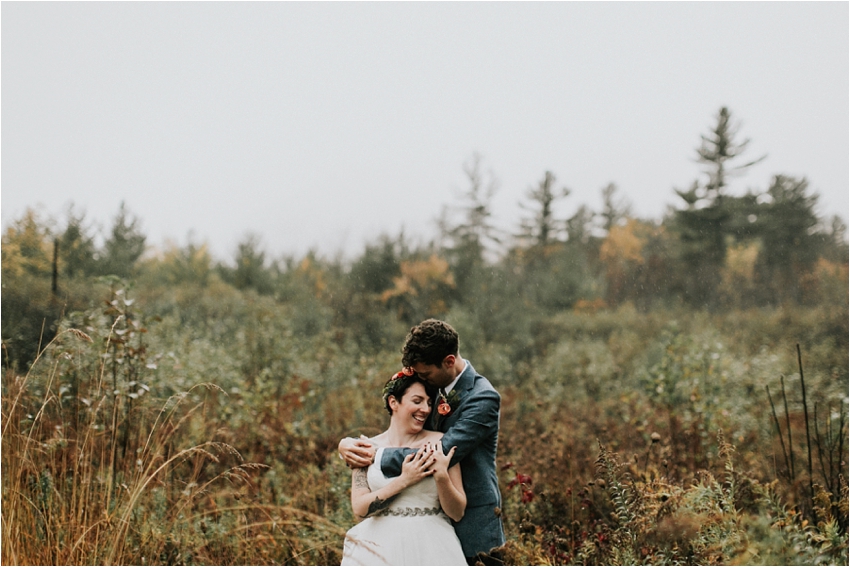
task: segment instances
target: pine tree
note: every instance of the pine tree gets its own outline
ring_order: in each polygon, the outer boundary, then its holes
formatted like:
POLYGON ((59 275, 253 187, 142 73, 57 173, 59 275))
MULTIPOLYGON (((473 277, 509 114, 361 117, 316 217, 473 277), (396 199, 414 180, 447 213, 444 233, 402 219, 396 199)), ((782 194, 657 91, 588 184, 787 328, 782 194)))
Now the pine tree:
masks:
POLYGON ((455 207, 444 209, 442 217, 439 223, 442 238, 447 242, 444 251, 449 260, 451 271, 454 275, 456 284, 456 294, 461 298, 480 293, 481 289, 482 274, 488 269, 488 252, 501 245, 501 239, 498 230, 492 222, 492 199, 498 188, 496 180, 492 173, 484 174, 481 170, 481 156, 475 153, 469 162, 464 165, 464 171, 469 183, 468 188, 461 196, 462 202, 455 207), (450 217, 452 212, 459 212, 462 216, 462 220, 453 225, 450 217))
POLYGON ((746 169, 762 160, 767 156, 738 165, 731 163, 742 156, 751 140, 737 141, 739 127, 732 124, 731 113, 726 107, 722 107, 717 114, 716 123, 708 135, 701 135, 702 142, 697 151, 697 162, 704 164, 705 182, 695 181, 688 190, 675 190, 685 202, 684 208, 674 211, 673 225, 680 237, 680 258, 685 266, 685 293, 690 302, 697 305, 708 305, 712 303, 725 259, 728 235, 734 232, 734 214, 741 203, 733 199, 727 199, 726 192, 730 176, 742 174, 746 169))
POLYGON ((574 244, 586 244, 591 240, 596 215, 587 205, 581 205, 574 215, 566 220, 566 229, 569 243, 574 244))
POLYGON ((808 194, 808 180, 776 174, 767 192, 767 202, 763 204, 757 221, 761 238, 761 252, 760 257, 763 273, 763 279, 767 287, 772 290, 774 302, 783 298, 799 301, 799 276, 810 268, 818 258, 821 241, 816 231, 820 222, 814 210, 818 199, 818 194, 808 194))
POLYGON ((492 199, 499 187, 491 172, 486 180, 481 170, 481 156, 476 152, 463 168, 470 187, 461 195, 462 201, 458 208, 463 213, 463 221, 454 226, 449 226, 448 221, 444 221, 441 228, 444 234, 452 243, 452 250, 468 261, 479 262, 484 260, 485 251, 491 246, 502 244, 497 229, 492 223, 492 199))
POLYGON ((618 191, 617 185, 612 182, 602 189, 603 205, 603 209, 599 216, 602 218, 602 228, 609 233, 612 228, 631 215, 631 206, 625 197, 616 199, 615 195, 618 191))
POLYGON ((554 218, 554 206, 558 200, 565 198, 571 193, 567 186, 555 191, 554 187, 556 178, 550 171, 546 171, 543 178, 536 188, 529 189, 526 195, 531 204, 520 203, 520 207, 533 213, 532 217, 523 219, 521 223, 519 237, 521 241, 532 242, 534 246, 544 248, 553 242, 560 240, 560 236, 563 231, 563 224, 554 218))
POLYGON ((65 229, 59 237, 58 252, 63 274, 67 278, 83 277, 95 274, 97 270, 97 252, 93 236, 85 222, 85 213, 77 214, 71 205, 67 212, 67 221, 65 229))
POLYGON ((250 288, 262 294, 272 293, 271 273, 267 270, 265 253, 262 249, 261 240, 258 235, 250 233, 238 244, 236 254, 234 259, 236 266, 227 277, 237 289, 246 289, 250 288))
POLYGON ((704 185, 707 198, 712 199, 722 196, 727 183, 728 176, 738 174, 766 158, 766 155, 753 161, 736 166, 727 170, 727 162, 741 156, 750 142, 750 138, 738 143, 733 139, 738 135, 739 126, 731 125, 731 113, 726 107, 722 107, 718 113, 717 122, 709 136, 701 135, 702 143, 698 151, 698 161, 706 165, 705 173, 709 176, 708 182, 704 185))
POLYGON ((131 276, 138 260, 145 251, 146 236, 140 231, 140 222, 138 218, 131 216, 122 202, 114 219, 109 238, 105 241, 100 263, 100 273, 114 275, 125 278, 131 276))

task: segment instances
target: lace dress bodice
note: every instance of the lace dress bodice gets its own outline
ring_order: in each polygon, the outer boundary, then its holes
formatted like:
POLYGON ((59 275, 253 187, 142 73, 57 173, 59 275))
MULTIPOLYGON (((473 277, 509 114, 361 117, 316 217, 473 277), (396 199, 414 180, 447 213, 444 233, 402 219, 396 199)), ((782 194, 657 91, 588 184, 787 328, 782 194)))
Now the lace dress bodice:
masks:
MULTIPOLYGON (((436 483, 433 477, 428 477, 398 494, 388 507, 362 521, 347 532, 344 545, 342 565, 467 565, 466 560, 450 519, 445 515, 440 507, 436 483)), ((392 479, 385 477, 381 470, 382 448, 378 448, 375 461, 367 470, 367 481, 371 491, 376 491, 390 483, 392 479)))
MULTIPOLYGON (((416 515, 441 515, 448 519, 443 513, 440 504, 435 479, 432 477, 428 477, 402 491, 392 503, 390 507, 382 511, 379 515, 407 516, 416 515)), ((378 448, 374 462, 367 470, 367 480, 371 490, 376 491, 390 483, 394 479, 385 477, 381 470, 381 461, 383 448, 378 448)))

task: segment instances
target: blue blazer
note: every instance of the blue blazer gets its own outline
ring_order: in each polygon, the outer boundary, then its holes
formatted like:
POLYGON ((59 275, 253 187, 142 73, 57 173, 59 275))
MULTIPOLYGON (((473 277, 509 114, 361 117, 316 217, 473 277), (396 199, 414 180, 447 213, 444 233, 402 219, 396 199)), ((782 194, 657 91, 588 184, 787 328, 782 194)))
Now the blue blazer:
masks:
MULTIPOLYGON (((466 365, 449 397, 454 398, 453 392, 457 392, 457 400, 452 413, 444 417, 436 412, 437 404, 434 400, 432 418, 429 422, 429 429, 443 432, 442 446, 447 453, 453 446, 457 448, 450 465, 460 462, 467 505, 464 515, 460 522, 454 522, 455 530, 461 542, 465 556, 472 557, 481 552, 487 552, 506 543, 499 512, 501 500, 496 471, 496 454, 499 426, 500 396, 487 379, 476 372, 469 362, 465 361, 466 365)), ((382 470, 386 476, 392 477, 400 475, 403 458, 413 449, 386 448, 383 453, 382 470)))

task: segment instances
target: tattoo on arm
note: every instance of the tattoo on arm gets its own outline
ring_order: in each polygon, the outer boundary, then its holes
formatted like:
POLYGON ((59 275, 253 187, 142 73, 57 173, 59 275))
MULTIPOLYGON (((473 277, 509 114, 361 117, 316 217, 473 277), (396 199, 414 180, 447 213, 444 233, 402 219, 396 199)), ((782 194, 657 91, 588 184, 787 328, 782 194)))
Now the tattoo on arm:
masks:
POLYGON ((378 512, 388 507, 395 499, 398 495, 397 494, 382 500, 379 498, 377 498, 369 505, 367 513, 365 517, 369 517, 378 512))
POLYGON ((368 490, 370 489, 367 479, 367 471, 364 467, 359 469, 355 469, 353 473, 354 479, 354 484, 356 488, 364 488, 368 490))

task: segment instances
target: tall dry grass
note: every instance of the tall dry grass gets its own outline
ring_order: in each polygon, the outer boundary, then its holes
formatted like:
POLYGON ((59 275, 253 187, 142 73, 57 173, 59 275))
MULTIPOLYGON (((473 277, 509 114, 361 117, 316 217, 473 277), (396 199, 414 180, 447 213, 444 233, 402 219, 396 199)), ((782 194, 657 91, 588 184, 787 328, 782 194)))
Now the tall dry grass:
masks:
MULTIPOLYGON (((354 524, 349 502, 350 473, 334 454, 340 436, 378 433, 387 423, 378 394, 384 378, 397 368, 397 352, 364 353, 333 333, 310 336, 290 329, 290 309, 256 298, 207 295, 203 308, 162 310, 148 333, 132 301, 115 291, 107 306, 70 317, 25 376, 7 370, 2 383, 2 562, 18 564, 338 564, 345 530, 354 524)), ((766 341, 763 326, 776 333, 774 321, 754 316, 746 320, 755 343, 729 339, 722 326, 741 322, 622 312, 552 317, 549 344, 536 358, 516 364, 494 343, 463 352, 503 393, 498 467, 504 500, 501 510, 508 539, 504 555, 510 564, 727 563, 847 562, 847 483, 844 475, 830 485, 828 475, 785 475, 775 424, 777 414, 789 447, 799 459, 805 447, 803 410, 793 397, 771 413, 764 385, 776 392, 786 371, 790 393, 803 379, 792 375, 798 361, 766 341)), ((846 461, 846 446, 833 442, 847 437, 842 383, 846 384, 846 353, 835 352, 834 340, 814 337, 811 356, 804 352, 813 400, 839 416, 813 412, 813 443, 823 438, 824 462, 846 461)), ((814 323, 791 313, 783 325, 806 331, 814 323)))
POLYGON ((126 380, 128 372, 119 370, 131 356, 126 341, 114 341, 123 318, 117 316, 102 341, 74 328, 62 330, 42 351, 26 376, 8 372, 4 375, 2 413, 3 516, 2 559, 4 564, 212 564, 315 563, 325 557, 334 558, 343 530, 317 514, 260 501, 240 502, 243 494, 250 493, 255 475, 267 465, 245 462, 234 446, 216 439, 216 421, 204 417, 209 393, 224 394, 215 384, 201 383, 164 401, 152 399, 143 383, 126 380))

